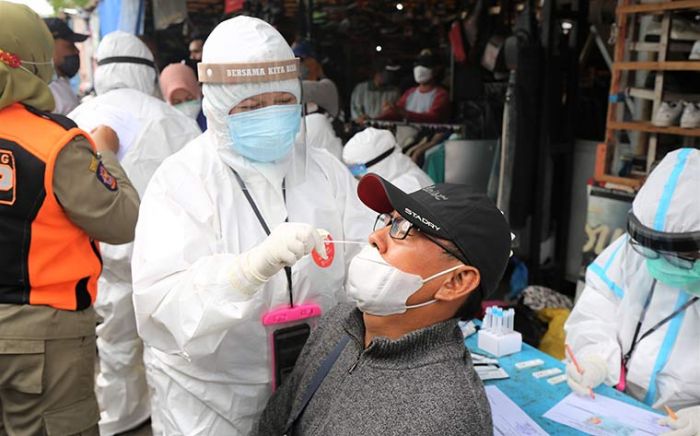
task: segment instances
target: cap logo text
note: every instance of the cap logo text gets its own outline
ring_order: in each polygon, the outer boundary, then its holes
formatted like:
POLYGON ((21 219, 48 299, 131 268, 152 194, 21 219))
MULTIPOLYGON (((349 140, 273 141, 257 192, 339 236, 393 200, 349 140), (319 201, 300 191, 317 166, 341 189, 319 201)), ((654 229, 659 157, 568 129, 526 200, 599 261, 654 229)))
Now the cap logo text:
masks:
POLYGON ((405 208, 405 213, 409 214, 410 215, 424 224, 430 227, 436 231, 439 231, 441 227, 438 226, 434 224, 430 221, 426 219, 414 212, 410 209, 409 208, 405 208))
POLYGON ((448 200, 448 198, 446 195, 442 194, 432 186, 427 187, 422 190, 438 201, 448 200))

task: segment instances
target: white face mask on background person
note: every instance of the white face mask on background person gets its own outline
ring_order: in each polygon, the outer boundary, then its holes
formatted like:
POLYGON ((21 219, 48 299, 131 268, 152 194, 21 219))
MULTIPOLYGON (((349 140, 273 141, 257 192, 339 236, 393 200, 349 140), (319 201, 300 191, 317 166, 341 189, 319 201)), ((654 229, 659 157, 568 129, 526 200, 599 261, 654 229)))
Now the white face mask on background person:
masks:
POLYGON ((424 66, 419 65, 414 67, 414 78, 417 83, 422 84, 426 83, 432 79, 432 69, 428 68, 424 66))
POLYGON ((194 99, 196 100, 191 100, 180 103, 172 106, 175 108, 190 118, 191 118, 196 120, 201 110, 201 99, 194 99))
POLYGON ((409 309, 421 307, 435 303, 436 299, 410 306, 406 305, 408 298, 433 279, 458 269, 461 265, 450 268, 424 279, 418 275, 404 272, 387 263, 375 247, 367 244, 350 263, 347 281, 347 293, 349 298, 355 301, 359 310, 370 315, 385 316, 404 313, 409 309))

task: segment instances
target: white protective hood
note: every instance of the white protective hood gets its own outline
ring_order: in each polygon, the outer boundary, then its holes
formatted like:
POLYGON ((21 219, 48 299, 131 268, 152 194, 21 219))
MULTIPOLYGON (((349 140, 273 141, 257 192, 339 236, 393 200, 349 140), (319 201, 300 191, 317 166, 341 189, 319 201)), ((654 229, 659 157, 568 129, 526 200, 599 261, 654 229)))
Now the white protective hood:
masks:
POLYGON ((343 148, 341 140, 335 134, 330 120, 325 114, 313 113, 305 117, 306 126, 306 142, 307 146, 326 150, 340 160, 343 148))
MULTIPOLYGON (((157 72, 154 67, 135 63, 119 62, 98 66, 95 72, 95 90, 98 95, 117 89, 134 89, 153 96, 156 89, 157 72)), ((154 58, 147 46, 135 36, 121 31, 109 33, 100 43, 97 50, 96 59, 98 63, 106 58, 119 57, 131 57, 144 59, 153 62, 154 58)))
POLYGON ((412 192, 434 183, 427 174, 420 169, 409 157, 401 153, 394 136, 390 131, 373 128, 368 128, 354 135, 344 147, 342 159, 346 165, 363 164, 376 158, 391 149, 395 149, 393 153, 381 161, 369 167, 366 171, 378 174, 406 192, 412 192))
POLYGON ((697 201, 700 197, 700 150, 684 148, 667 154, 650 175, 633 202, 633 212, 642 224, 654 230, 673 233, 695 232, 700 231, 700 208, 697 201))

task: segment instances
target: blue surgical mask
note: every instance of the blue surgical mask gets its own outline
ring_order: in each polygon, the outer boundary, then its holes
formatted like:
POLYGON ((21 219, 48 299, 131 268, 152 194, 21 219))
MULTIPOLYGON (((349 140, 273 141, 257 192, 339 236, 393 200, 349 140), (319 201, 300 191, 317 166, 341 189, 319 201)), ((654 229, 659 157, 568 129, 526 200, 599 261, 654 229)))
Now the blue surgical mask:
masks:
POLYGON ((682 269, 671 264, 662 257, 655 259, 646 259, 647 268, 652 277, 656 279, 660 282, 675 288, 680 288, 691 294, 700 295, 700 261, 695 261, 694 266, 690 269, 682 269))
POLYGON ((272 162, 282 159, 290 153, 300 128, 301 114, 301 104, 291 105, 274 105, 263 108, 227 116, 227 122, 233 150, 239 154, 251 160, 259 162, 272 162))
POLYGON ((359 178, 366 174, 368 170, 366 165, 364 164, 353 164, 348 166, 349 169, 354 177, 359 178))

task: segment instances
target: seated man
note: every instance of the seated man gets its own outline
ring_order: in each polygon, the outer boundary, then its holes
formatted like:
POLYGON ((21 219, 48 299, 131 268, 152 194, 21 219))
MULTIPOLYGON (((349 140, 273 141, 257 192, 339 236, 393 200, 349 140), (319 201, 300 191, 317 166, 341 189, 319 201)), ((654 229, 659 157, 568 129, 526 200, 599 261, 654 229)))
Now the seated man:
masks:
POLYGON ((507 222, 500 211, 485 197, 470 193, 464 185, 437 184, 408 195, 376 174, 367 174, 359 183, 358 194, 366 205, 381 214, 365 248, 351 261, 347 279, 348 294, 357 306, 340 305, 330 311, 306 344, 293 372, 267 404, 257 428, 258 435, 321 435, 484 435, 493 433, 490 409, 482 384, 474 370, 457 324, 457 319, 471 317, 476 313, 483 298, 498 285, 509 258, 510 236, 507 222))
POLYGON ((376 118, 381 114, 386 104, 392 104, 398 100, 400 96, 400 89, 395 85, 396 73, 401 67, 389 60, 378 60, 373 63, 373 67, 372 76, 369 80, 359 83, 354 89, 351 96, 351 117, 353 121, 360 125, 364 125, 367 120, 376 118))
POLYGON ((382 120, 404 120, 417 123, 446 123, 450 117, 450 99, 448 91, 436 82, 435 74, 437 63, 435 58, 430 50, 424 48, 416 60, 414 68, 414 78, 417 85, 407 90, 395 104, 388 102, 384 104, 383 112, 376 118, 382 120))

